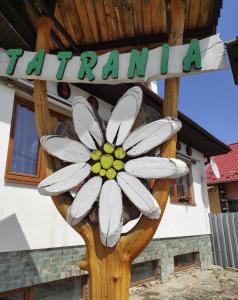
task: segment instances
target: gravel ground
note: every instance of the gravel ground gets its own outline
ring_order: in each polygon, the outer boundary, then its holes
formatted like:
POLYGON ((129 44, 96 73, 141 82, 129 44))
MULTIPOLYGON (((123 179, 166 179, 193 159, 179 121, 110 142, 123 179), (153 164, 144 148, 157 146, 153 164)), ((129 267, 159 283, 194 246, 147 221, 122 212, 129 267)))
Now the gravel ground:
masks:
POLYGON ((137 289, 134 288, 133 292, 137 293, 130 296, 130 300, 167 300, 174 299, 179 300, 218 299, 229 300, 238 299, 238 269, 224 269, 218 266, 211 266, 205 270, 195 269, 179 273, 173 275, 169 281, 163 284, 157 284, 151 287, 144 287, 137 289), (137 292, 144 288, 144 291, 139 294, 137 292))

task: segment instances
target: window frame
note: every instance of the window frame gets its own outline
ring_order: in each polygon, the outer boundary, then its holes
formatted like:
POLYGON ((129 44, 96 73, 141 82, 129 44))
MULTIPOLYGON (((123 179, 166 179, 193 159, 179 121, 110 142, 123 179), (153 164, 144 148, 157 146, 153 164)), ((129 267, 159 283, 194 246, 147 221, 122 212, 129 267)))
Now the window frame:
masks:
POLYGON ((174 256, 174 271, 175 273, 178 272, 189 269, 193 268, 200 265, 199 264, 198 260, 199 258, 199 252, 192 252, 190 253, 186 253, 174 256), (183 255, 188 255, 191 254, 192 256, 192 263, 188 265, 182 265, 180 261, 180 257, 185 256, 183 255))
POLYGON ((42 148, 39 144, 38 151, 37 162, 36 175, 27 174, 14 172, 11 171, 11 167, 13 152, 14 140, 14 136, 16 125, 16 117, 17 105, 22 105, 26 107, 30 110, 34 112, 34 103, 32 103, 18 96, 16 96, 14 100, 12 116, 10 133, 8 147, 7 159, 5 171, 5 181, 9 182, 13 182, 25 184, 34 185, 38 184, 43 178, 44 177, 43 158, 43 153, 42 148))
MULTIPOLYGON (((44 160, 44 156, 43 149, 39 143, 37 163, 36 175, 12 172, 11 167, 13 151, 14 139, 14 135, 16 124, 16 117, 17 105, 22 105, 26 107, 35 113, 34 102, 31 101, 18 96, 15 96, 13 107, 10 133, 8 147, 7 158, 5 170, 5 176, 4 178, 6 182, 13 182, 21 184, 36 185, 40 183, 44 179, 45 175, 44 160)), ((58 121, 62 121, 70 117, 61 113, 50 110, 52 116, 57 118, 58 121)))
POLYGON ((190 163, 186 162, 189 169, 189 172, 183 177, 186 177, 187 181, 188 193, 188 197, 189 201, 180 201, 178 195, 177 184, 177 179, 171 180, 171 191, 173 192, 170 192, 170 202, 173 204, 186 205, 195 206, 194 198, 193 193, 192 186, 193 182, 192 177, 192 163, 190 163))

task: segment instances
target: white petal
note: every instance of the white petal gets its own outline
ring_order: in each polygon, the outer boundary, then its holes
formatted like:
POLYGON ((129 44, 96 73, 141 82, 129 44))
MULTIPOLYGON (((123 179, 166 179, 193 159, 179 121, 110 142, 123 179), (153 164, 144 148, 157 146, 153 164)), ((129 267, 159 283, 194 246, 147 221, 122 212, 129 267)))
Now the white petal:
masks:
POLYGON ((90 153, 88 149, 82 144, 79 142, 66 137, 63 137, 55 135, 46 135, 48 136, 43 136, 40 140, 43 147, 48 153, 64 161, 75 163, 80 162, 85 162, 89 160, 90 158, 90 153))
POLYGON ((151 194, 141 182, 135 177, 125 172, 120 172, 117 176, 117 181, 119 185, 128 198, 141 212, 143 214, 149 218, 154 219, 158 219, 160 216, 160 209, 158 204, 154 198, 151 194))
POLYGON ((81 187, 74 200, 72 204, 69 208, 67 218, 67 222, 72 225, 76 225, 77 224, 88 214, 97 198, 101 189, 102 183, 102 178, 99 176, 94 176, 81 187))
POLYGON ((140 157, 142 158, 133 159, 129 161, 125 164, 125 170, 129 173, 137 177, 150 179, 167 178, 176 178, 181 177, 187 174, 189 170, 186 164, 182 161, 177 159, 156 157, 140 157))
POLYGON ((108 123, 106 131, 106 140, 112 144, 121 145, 125 139, 128 135, 137 117, 142 101, 142 91, 140 87, 134 86, 127 91, 118 101, 113 111, 108 123))
POLYGON ((120 188, 115 180, 108 180, 103 184, 100 195, 99 204, 99 216, 100 234, 102 243, 106 246, 111 247, 115 246, 119 239, 121 234, 122 226, 123 222, 122 217, 122 197, 120 188))
POLYGON ((144 125, 138 128, 130 134, 123 144, 123 148, 127 153, 127 155, 132 156, 136 156, 145 153, 158 146, 170 138, 181 129, 181 123, 178 119, 174 119, 170 117, 166 117, 157 121, 144 125))
POLYGON ((46 178, 42 181, 40 183, 38 186, 39 193, 43 195, 58 195, 70 190, 70 189, 74 187, 84 180, 89 174, 91 169, 90 165, 85 163, 75 163, 59 170, 54 173, 46 178))
POLYGON ((77 134, 79 138, 82 142, 84 144, 90 149, 96 149, 97 147, 95 143, 95 141, 97 142, 98 146, 102 146, 103 140, 103 136, 98 122, 94 114, 93 110, 91 106, 86 99, 80 96, 81 97, 75 97, 73 101, 73 117, 74 127, 77 134))

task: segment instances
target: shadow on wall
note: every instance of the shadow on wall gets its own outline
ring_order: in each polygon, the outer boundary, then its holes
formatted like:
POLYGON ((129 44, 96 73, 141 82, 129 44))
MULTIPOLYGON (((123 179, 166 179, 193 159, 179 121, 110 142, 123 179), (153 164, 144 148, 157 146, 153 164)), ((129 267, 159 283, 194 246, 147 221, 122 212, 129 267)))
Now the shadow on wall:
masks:
POLYGON ((0 238, 1 236, 0 252, 7 251, 5 250, 9 251, 9 249, 30 249, 30 247, 27 241, 16 216, 17 215, 13 214, 1 221, 0 222, 0 238), (5 245, 8 245, 8 249, 5 249, 5 245))
POLYGON ((17 249, 23 249, 21 248, 30 249, 30 248, 15 214, 8 217, 0 222, 0 234, 1 238, 0 251, 0 292, 2 292, 19 288, 33 285, 33 283, 41 281, 35 262, 36 257, 33 257, 31 251, 12 251, 4 252, 4 244, 8 245, 8 248, 17 249))

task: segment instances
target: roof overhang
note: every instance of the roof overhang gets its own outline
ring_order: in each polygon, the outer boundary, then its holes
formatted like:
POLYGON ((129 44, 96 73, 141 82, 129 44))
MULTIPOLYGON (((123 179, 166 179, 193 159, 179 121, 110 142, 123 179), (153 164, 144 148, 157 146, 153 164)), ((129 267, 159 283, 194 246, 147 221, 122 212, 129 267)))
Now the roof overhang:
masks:
MULTIPOLYGON (((207 157, 219 155, 228 153, 231 149, 229 147, 200 126, 192 120, 180 112, 179 112, 178 116, 182 123, 182 129, 179 131, 178 136, 179 140, 185 144, 197 150, 202 153, 207 157)), ((77 84, 80 88, 114 105, 116 102, 131 85, 131 84, 106 85, 77 84)), ((134 85, 138 85, 142 88, 145 101, 162 112, 163 99, 156 94, 144 85, 142 84, 133 84, 134 85)))

